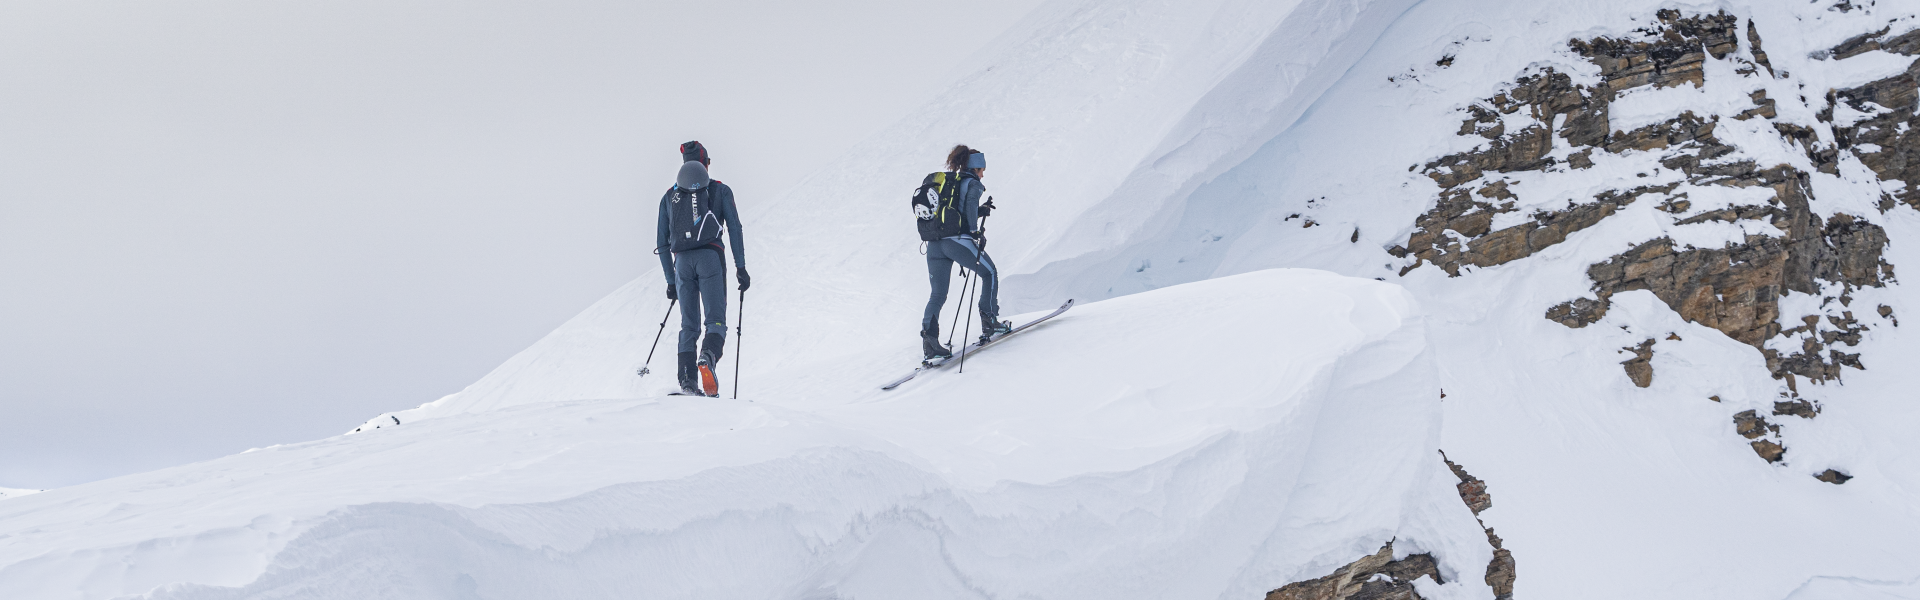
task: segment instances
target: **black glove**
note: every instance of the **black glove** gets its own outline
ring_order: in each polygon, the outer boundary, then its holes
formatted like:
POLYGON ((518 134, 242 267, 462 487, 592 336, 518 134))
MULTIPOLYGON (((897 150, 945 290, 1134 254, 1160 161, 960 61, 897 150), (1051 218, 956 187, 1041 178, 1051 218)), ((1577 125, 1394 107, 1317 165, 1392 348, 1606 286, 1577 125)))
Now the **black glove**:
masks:
POLYGON ((979 207, 978 216, 983 218, 990 216, 991 212, 996 208, 991 197, 989 197, 987 201, 979 207))
POLYGON ((750 286, 750 278, 747 271, 743 268, 737 268, 736 273, 736 278, 739 280, 738 291, 746 291, 750 286))
POLYGON ((670 283, 666 289, 666 296, 671 300, 677 300, 677 295, 676 286, 670 283))
POLYGON ((984 230, 983 230, 972 233, 971 235, 976 244, 976 249, 981 252, 985 252, 986 239, 984 236, 984 230))

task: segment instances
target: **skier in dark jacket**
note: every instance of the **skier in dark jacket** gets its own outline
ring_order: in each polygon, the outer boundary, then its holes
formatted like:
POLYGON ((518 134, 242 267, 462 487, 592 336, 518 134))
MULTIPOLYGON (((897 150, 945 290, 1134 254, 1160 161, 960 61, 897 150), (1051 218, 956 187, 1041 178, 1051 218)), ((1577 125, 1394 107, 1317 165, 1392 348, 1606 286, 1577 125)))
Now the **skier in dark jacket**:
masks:
POLYGON ((731 242, 740 292, 749 288, 750 280, 745 268, 742 230, 731 189, 720 181, 710 179, 707 168, 711 164, 705 148, 695 140, 680 147, 684 159, 675 184, 660 200, 655 253, 659 255, 668 286, 667 297, 680 300, 682 320, 678 350, 678 380, 683 392, 711 396, 718 395, 718 383, 714 373, 721 355, 726 333, 726 302, 725 245, 719 241, 722 228, 731 242))
POLYGON ((952 267, 955 263, 974 272, 978 277, 980 293, 979 311, 982 325, 982 342, 1011 330, 1011 323, 998 320, 999 308, 997 301, 998 275, 993 262, 984 250, 985 240, 980 218, 990 215, 992 202, 982 205, 981 200, 986 188, 981 181, 987 169, 984 154, 959 144, 950 153, 947 160, 947 169, 959 175, 961 188, 957 197, 962 220, 962 233, 928 242, 926 255, 932 291, 924 312, 921 333, 924 354, 929 359, 951 356, 951 350, 939 342, 939 315, 948 294, 952 267))

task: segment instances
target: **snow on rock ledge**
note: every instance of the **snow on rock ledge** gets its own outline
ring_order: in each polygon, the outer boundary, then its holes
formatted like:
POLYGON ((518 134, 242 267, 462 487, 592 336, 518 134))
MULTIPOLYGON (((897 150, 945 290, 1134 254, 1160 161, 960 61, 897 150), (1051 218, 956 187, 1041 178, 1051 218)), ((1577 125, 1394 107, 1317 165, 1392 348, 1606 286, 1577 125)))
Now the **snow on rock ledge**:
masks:
POLYGON ((1493 552, 1437 453, 1440 395, 1422 313, 1400 286, 1307 270, 1272 270, 1201 282, 1087 305, 969 361, 966 374, 938 374, 891 392, 866 389, 828 401, 798 393, 739 400, 664 398, 538 403, 443 417, 360 435, 283 446, 11 500, 0 509, 0 598, 243 598, 311 594, 333 597, 804 597, 1257 598, 1287 583, 1318 577, 1393 542, 1395 553, 1431 553, 1448 584, 1418 583, 1425 597, 1491 597, 1479 579, 1493 552))

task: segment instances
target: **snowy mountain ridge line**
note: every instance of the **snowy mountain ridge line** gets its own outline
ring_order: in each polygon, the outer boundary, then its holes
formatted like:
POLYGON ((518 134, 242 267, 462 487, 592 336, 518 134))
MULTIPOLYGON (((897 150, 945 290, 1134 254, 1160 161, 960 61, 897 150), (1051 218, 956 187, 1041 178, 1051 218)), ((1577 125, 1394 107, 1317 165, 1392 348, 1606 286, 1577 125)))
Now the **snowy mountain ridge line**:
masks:
MULTIPOLYGON (((1057 259, 1048 245, 1156 156, 1158 146, 1187 158, 1153 167, 1170 181, 1186 181, 1181 169, 1204 169, 1225 146, 1209 141, 1231 131, 1240 112, 1298 110, 1284 98, 1315 93, 1313 87, 1345 70, 1396 2, 1317 0, 1295 2, 1134 0, 1126 2, 1061 1, 1036 11, 1031 38, 1007 46, 922 109, 780 197, 768 199, 765 191, 736 190, 746 222, 749 268, 757 274, 749 305, 747 349, 780 348, 745 365, 747 381, 786 381, 842 352, 871 345, 879 328, 916 323, 926 275, 913 232, 900 227, 903 201, 923 174, 940 168, 946 150, 960 140, 989 154, 988 193, 999 194, 1001 210, 987 220, 991 250, 1004 274, 1057 259), (1280 56, 1288 61, 1285 78, 1248 87, 1277 97, 1242 107, 1226 98, 1205 99, 1226 78, 1252 79, 1260 60, 1280 56), (860 324, 848 327, 819 327, 819 322, 860 324)), ((611 295, 460 393, 416 409, 369 419, 365 426, 378 427, 456 412, 567 398, 625 397, 662 388, 627 377, 644 360, 665 283, 649 265, 648 274, 611 295)), ((1008 310, 1021 312, 1059 305, 1064 296, 1032 300, 1017 292, 1002 300, 1008 310)), ((725 163, 716 163, 715 176, 725 180, 725 163)))
POLYGON ((1920 263, 1920 212, 1900 202, 1915 180, 1900 158, 1915 153, 1906 50, 1920 7, 1905 2, 1417 2, 1373 35, 1368 3, 1059 3, 1037 14, 1032 35, 912 118, 772 205, 746 202, 756 284, 741 319, 745 401, 656 401, 671 384, 632 376, 665 302, 653 276, 627 285, 457 396, 372 421, 400 426, 0 502, 0 582, 33 581, 68 596, 250 597, 403 580, 410 596, 521 595, 548 581, 599 592, 772 597, 1086 597, 1370 597, 1477 598, 1916 597, 1919 465, 1906 440, 1919 413, 1903 363, 1920 358, 1920 340, 1896 327, 1913 294, 1877 266, 1920 263), (987 223, 995 254, 1031 266, 1006 279, 1009 306, 1087 303, 950 374, 884 394, 871 389, 911 368, 923 276, 891 177, 903 171, 901 193, 954 141, 986 148, 1003 211, 987 223), (1235 142, 1209 133, 1178 161, 1149 159, 1217 89, 1262 90, 1263 69, 1328 69, 1369 38, 1330 86, 1238 98, 1249 111, 1209 110, 1222 130, 1276 128, 1235 142), (1071 256, 1048 245, 1111 201, 1150 213, 1115 221, 1112 247, 1071 256), (1205 179, 1156 199, 1114 194, 1135 172, 1157 168, 1205 179), (1301 54, 1259 52, 1293 17, 1325 8, 1335 27, 1289 41, 1301 54), (754 564, 751 579, 714 566, 754 564), (1796 348, 1826 361, 1788 364, 1796 348))
POLYGON ((0 499, 14 498, 37 493, 45 490, 33 490, 5 488, 0 488, 0 499))
POLYGON ((487 595, 732 597, 1029 595, 1035 597, 1248 597, 1324 571, 1393 540, 1395 554, 1429 553, 1449 583, 1414 583, 1437 597, 1471 597, 1492 554, 1434 449, 1440 432, 1437 380, 1420 310, 1400 287, 1313 271, 1279 270, 1218 279, 1088 305, 970 360, 968 374, 942 374, 887 393, 872 389, 853 397, 771 403, 714 399, 616 399, 533 404, 424 420, 370 434, 273 447, 203 463, 86 485, 0 503, 0 596, 31 598, 79 597, 226 598, 310 593, 346 597, 433 597, 483 589, 487 595), (1226 349, 1260 345, 1262 352, 1158 353, 1144 364, 1085 349, 1142 345, 1180 349, 1204 342, 1226 349), (635 571, 629 567, 719 552, 731 577, 702 568, 635 571), (1249 376, 1198 380, 1187 375, 1205 368, 1231 369, 1249 376), (1093 562, 1072 549, 1105 548, 1093 562), (1233 318, 1228 331, 1202 326, 1233 318))

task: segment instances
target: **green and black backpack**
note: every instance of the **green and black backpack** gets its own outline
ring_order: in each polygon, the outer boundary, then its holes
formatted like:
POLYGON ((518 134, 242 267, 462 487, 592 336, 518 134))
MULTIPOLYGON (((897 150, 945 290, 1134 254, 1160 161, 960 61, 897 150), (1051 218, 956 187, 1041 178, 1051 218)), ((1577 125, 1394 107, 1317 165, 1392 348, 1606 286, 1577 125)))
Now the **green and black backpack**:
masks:
POLYGON ((914 193, 911 201, 913 210, 917 218, 917 226, 922 241, 932 241, 963 234, 964 227, 958 204, 962 178, 956 172, 936 172, 928 175, 914 193))

